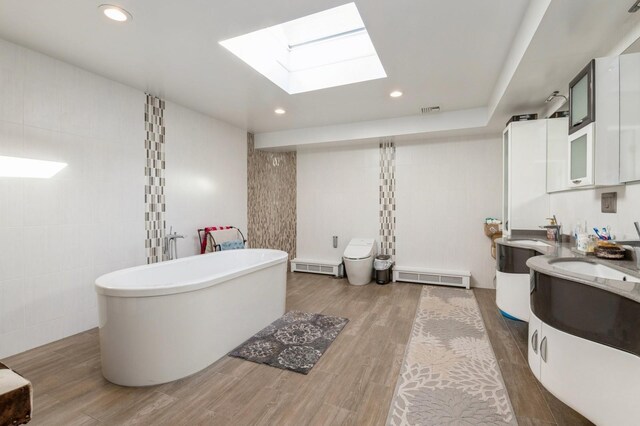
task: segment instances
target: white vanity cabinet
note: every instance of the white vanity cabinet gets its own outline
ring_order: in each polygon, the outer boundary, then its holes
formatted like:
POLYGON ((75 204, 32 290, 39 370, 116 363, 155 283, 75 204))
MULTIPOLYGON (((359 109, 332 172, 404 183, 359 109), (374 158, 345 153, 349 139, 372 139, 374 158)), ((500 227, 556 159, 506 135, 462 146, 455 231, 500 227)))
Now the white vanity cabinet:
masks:
POLYGON ((529 336, 528 361, 533 373, 550 392, 563 402, 596 424, 604 426, 611 425, 619 426, 628 425, 636 425, 640 423, 640 405, 637 400, 640 393, 640 358, 636 355, 566 333, 556 329, 543 322, 531 311, 529 325, 529 336))
POLYGON ((547 120, 511 122, 503 132, 503 232, 509 236, 512 229, 537 229, 549 215, 549 197, 546 190, 546 172, 547 130, 547 120))
POLYGON ((628 182, 640 180, 640 53, 620 55, 620 182, 628 182))
POLYGON ((530 312, 528 326, 528 363, 535 377, 540 381, 540 343, 541 327, 542 323, 540 319, 535 316, 532 312, 530 312))

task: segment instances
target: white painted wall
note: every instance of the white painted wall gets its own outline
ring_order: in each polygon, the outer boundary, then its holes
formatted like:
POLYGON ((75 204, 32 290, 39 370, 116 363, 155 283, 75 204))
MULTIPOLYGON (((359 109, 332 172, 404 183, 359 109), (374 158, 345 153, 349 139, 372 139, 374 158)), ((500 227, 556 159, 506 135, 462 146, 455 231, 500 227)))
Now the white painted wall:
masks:
MULTIPOLYGON (((396 181, 397 263, 406 266, 470 270, 473 278, 472 285, 480 287, 492 287, 496 263, 490 255, 490 241, 483 233, 482 223, 486 216, 499 217, 501 202, 501 138, 463 138, 397 143, 396 181)), ((379 240, 378 203, 379 168, 379 150, 377 145, 309 149, 298 149, 298 217, 297 242, 299 258, 317 260, 339 260, 349 239, 353 237, 374 237, 379 240), (332 249, 332 235, 341 237, 338 249, 332 249)))
POLYGON ((556 215, 559 221, 563 226, 563 233, 571 234, 577 223, 587 221, 589 231, 594 227, 610 226, 617 239, 631 239, 635 240, 639 238, 632 223, 640 220, 640 181, 621 186, 595 189, 570 191, 550 194, 551 213, 556 215), (600 195, 604 192, 617 192, 617 214, 601 213, 601 206, 600 195))
MULTIPOLYGON (((66 162, 69 166, 51 179, 28 179, 0 178, 0 359, 8 356, 97 326, 97 307, 93 283, 98 276, 111 271, 145 263, 144 196, 144 93, 19 46, 0 40, 0 154, 66 162)), ((166 189, 167 223, 188 236, 188 242, 179 241, 180 255, 195 254, 195 228, 217 221, 235 223, 246 228, 246 132, 168 102, 167 108, 166 189)))
POLYGON ((235 225, 246 235, 247 225, 247 135, 246 131, 167 101, 165 112, 166 139, 165 150, 166 162, 165 169, 166 185, 165 189, 167 208, 166 215, 167 233, 171 225, 177 233, 185 235, 185 240, 178 240, 178 252, 180 257, 192 255, 200 253, 197 229, 215 225, 235 225))

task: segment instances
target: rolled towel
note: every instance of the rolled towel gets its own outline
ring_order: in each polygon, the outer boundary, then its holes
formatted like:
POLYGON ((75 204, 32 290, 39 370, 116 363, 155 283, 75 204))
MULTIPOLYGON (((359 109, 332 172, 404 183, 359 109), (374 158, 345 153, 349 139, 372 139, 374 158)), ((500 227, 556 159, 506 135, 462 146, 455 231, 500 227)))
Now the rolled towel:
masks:
POLYGON ((242 240, 238 239, 236 240, 231 240, 223 242, 220 243, 220 249, 223 250, 227 250, 244 249, 245 247, 244 243, 242 240))

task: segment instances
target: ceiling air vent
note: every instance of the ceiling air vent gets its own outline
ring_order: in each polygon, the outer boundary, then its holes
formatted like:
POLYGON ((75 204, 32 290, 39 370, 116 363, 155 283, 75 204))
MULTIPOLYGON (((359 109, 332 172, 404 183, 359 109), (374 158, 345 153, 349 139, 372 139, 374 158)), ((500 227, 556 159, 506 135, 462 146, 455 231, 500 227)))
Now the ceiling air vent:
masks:
POLYGON ((422 107, 421 110, 421 114, 425 114, 435 112, 439 112, 440 110, 440 106, 431 106, 429 107, 422 107))

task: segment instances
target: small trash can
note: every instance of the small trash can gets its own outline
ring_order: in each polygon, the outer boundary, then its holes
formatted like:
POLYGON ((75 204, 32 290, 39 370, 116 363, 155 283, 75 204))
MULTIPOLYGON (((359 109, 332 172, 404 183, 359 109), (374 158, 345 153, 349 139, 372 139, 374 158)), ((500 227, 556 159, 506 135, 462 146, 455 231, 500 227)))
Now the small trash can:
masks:
POLYGON ((375 277, 377 284, 388 284, 391 280, 392 267, 394 262, 389 255, 379 255, 375 257, 374 263, 375 277))

